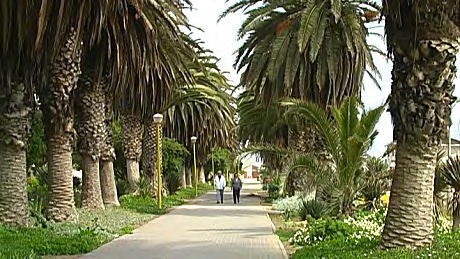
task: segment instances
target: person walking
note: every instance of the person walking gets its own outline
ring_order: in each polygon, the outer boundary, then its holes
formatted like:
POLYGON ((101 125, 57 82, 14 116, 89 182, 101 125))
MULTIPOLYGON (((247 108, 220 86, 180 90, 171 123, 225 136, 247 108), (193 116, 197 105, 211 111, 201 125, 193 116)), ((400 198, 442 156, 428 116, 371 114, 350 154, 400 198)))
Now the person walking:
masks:
POLYGON ((233 198, 234 204, 239 203, 240 193, 240 192, 242 188, 242 182, 240 178, 238 177, 238 173, 235 173, 234 176, 231 181, 231 187, 233 191, 233 198))
POLYGON ((223 203, 224 190, 226 185, 226 182, 225 177, 222 176, 222 173, 219 169, 217 177, 215 177, 214 182, 216 190, 216 194, 217 204, 222 203, 223 203))

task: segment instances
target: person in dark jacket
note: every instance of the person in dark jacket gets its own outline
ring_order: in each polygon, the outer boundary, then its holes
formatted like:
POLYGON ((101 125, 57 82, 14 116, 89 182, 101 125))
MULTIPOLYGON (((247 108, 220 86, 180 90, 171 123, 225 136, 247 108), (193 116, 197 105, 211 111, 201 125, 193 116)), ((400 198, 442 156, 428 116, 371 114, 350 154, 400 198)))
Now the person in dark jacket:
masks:
POLYGON ((234 176, 231 181, 231 187, 233 191, 233 196, 234 204, 239 203, 240 193, 240 192, 242 188, 242 182, 240 178, 239 178, 237 173, 235 173, 234 176))

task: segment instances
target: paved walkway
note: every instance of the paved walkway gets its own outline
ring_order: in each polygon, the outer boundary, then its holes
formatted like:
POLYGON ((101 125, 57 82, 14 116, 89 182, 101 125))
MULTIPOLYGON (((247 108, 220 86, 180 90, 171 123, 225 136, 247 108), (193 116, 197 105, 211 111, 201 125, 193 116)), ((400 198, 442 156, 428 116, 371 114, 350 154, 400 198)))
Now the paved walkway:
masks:
POLYGON ((236 258, 240 259, 253 258, 282 259, 283 256, 277 240, 272 231, 270 222, 263 208, 260 204, 259 198, 248 195, 261 186, 255 182, 244 183, 240 205, 234 205, 229 187, 226 192, 224 204, 216 204, 215 192, 210 192, 186 205, 181 206, 166 214, 137 229, 130 235, 123 236, 82 257, 85 258, 109 259, 123 258, 133 259, 156 258, 184 258, 217 259, 236 258))

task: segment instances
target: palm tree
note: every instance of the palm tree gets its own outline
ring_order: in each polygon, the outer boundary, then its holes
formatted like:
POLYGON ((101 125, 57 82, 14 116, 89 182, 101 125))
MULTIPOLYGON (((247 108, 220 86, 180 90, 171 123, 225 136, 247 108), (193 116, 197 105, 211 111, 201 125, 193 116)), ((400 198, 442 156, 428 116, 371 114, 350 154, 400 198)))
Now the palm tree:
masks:
POLYGON ((227 93, 230 89, 227 79, 224 74, 217 68, 217 59, 209 54, 206 50, 203 54, 198 50, 200 61, 190 64, 191 72, 193 76, 193 83, 184 85, 176 90, 171 102, 165 107, 165 127, 164 125, 165 136, 175 139, 186 146, 191 147, 190 139, 191 135, 199 138, 196 144, 197 158, 197 166, 201 175, 200 179, 204 181, 204 171, 200 169, 203 168, 207 160, 207 156, 215 146, 220 146, 226 148, 234 148, 235 144, 235 110, 232 105, 233 99, 231 95, 227 93))
MULTIPOLYGON (((112 97, 105 97, 106 104, 110 109, 105 114, 111 116, 113 106, 116 116, 123 115, 123 145, 128 171, 128 179, 133 190, 137 190, 137 183, 139 179, 139 163, 141 155, 142 135, 142 123, 145 117, 149 117, 157 108, 162 98, 167 98, 175 81, 188 75, 186 68, 182 59, 184 53, 190 54, 189 49, 185 45, 178 26, 188 26, 186 19, 182 11, 189 2, 172 0, 162 1, 137 1, 124 1, 115 7, 97 46, 85 53, 86 64, 96 66, 96 72, 90 77, 96 85, 101 79, 101 74, 109 76, 110 80, 105 90, 106 94, 110 93, 112 97), (114 101, 116 106, 111 105, 114 101)), ((102 182, 102 196, 109 196, 114 197, 113 180, 113 155, 110 138, 111 118, 106 118, 108 131, 102 136, 105 141, 102 168, 101 181, 106 178, 108 182, 102 182)), ((90 75, 93 67, 85 66, 83 72, 87 71, 90 75)), ((90 88, 84 88, 80 91, 87 92, 90 88)), ((96 130, 88 133, 96 136, 96 130)), ((86 107, 94 110, 95 106, 86 107)), ((93 181, 97 181, 96 177, 92 177, 93 181)), ((94 142, 92 146, 98 146, 94 142)), ((83 123, 87 127, 87 123, 83 123)))
MULTIPOLYGON (((366 70, 366 66, 375 71, 375 67, 372 60, 371 51, 378 49, 366 43, 366 37, 369 33, 365 26, 378 12, 380 7, 368 1, 330 1, 314 0, 272 1, 246 0, 237 3, 229 8, 223 15, 240 10, 245 10, 249 16, 240 28, 239 33, 240 38, 247 37, 245 43, 240 47, 235 65, 238 70, 244 69, 242 80, 242 84, 252 91, 258 100, 268 103, 287 97, 298 98, 304 100, 313 101, 323 107, 338 104, 347 96, 357 96, 361 87, 362 77, 366 70)), ((373 74, 367 71, 370 76, 374 78, 373 74)))
POLYGON ((51 73, 48 86, 41 94, 43 115, 47 140, 48 161, 49 175, 49 194, 46 212, 49 219, 55 221, 76 220, 76 215, 73 198, 72 171, 72 142, 74 138, 74 133, 73 122, 74 124, 73 108, 71 104, 71 97, 73 90, 76 86, 80 73, 80 60, 81 46, 74 28, 67 32, 67 37, 56 56, 52 61, 50 69, 51 73))
POLYGON ((329 119, 327 113, 316 105, 311 103, 303 103, 295 100, 283 102, 290 108, 286 114, 294 114, 310 121, 316 128, 322 138, 327 152, 331 159, 331 163, 324 163, 320 165, 321 158, 318 161, 319 154, 315 157, 317 161, 311 159, 311 153, 294 159, 292 169, 303 167, 311 173, 317 169, 321 169, 315 174, 328 182, 325 188, 322 190, 331 201, 330 204, 335 211, 344 214, 349 214, 353 212, 352 207, 353 200, 362 188, 361 182, 366 154, 371 145, 373 140, 377 134, 375 127, 385 107, 381 106, 377 108, 363 113, 360 119, 358 101, 352 97, 344 100, 341 106, 333 110, 333 119, 329 119))
POLYGON ((265 151, 282 156, 286 162, 284 172, 290 173, 296 170, 301 170, 308 180, 308 188, 303 191, 314 191, 318 194, 316 198, 326 200, 332 212, 339 214, 353 214, 353 202, 357 194, 361 191, 364 165, 367 152, 377 134, 375 127, 385 107, 382 106, 364 113, 360 117, 359 102, 354 98, 346 98, 341 106, 333 109, 333 114, 332 118, 328 115, 328 111, 311 102, 305 102, 294 99, 283 101, 282 105, 288 109, 285 115, 289 120, 307 120, 314 125, 325 144, 325 149, 331 158, 327 163, 323 161, 320 154, 299 152, 288 148, 282 148, 275 146, 254 146, 247 148, 243 154, 265 151))
MULTIPOLYGON (((250 91, 241 93, 237 101, 238 123, 237 129, 239 142, 245 145, 249 143, 252 145, 274 145, 283 148, 289 147, 288 143, 289 137, 289 127, 291 126, 284 116, 285 108, 276 103, 270 103, 268 106, 258 102, 250 91)), ((267 151, 260 151, 258 154, 265 164, 271 171, 280 172, 283 167, 284 158, 275 152, 267 151)), ((289 196, 300 186, 296 181, 289 181, 285 189, 289 196)), ((296 147, 294 150, 298 150, 296 147)))
MULTIPOLYGON (((142 3, 142 1, 134 2, 121 2, 107 20, 107 25, 99 42, 90 49, 86 50, 83 56, 84 60, 82 87, 77 90, 82 98, 78 98, 80 107, 80 151, 83 157, 84 171, 82 198, 82 206, 89 207, 102 208, 102 196, 115 197, 115 189, 109 187, 115 186, 112 170, 105 172, 109 174, 101 178, 111 181, 103 184, 107 193, 101 193, 99 171, 99 162, 105 129, 104 120, 105 115, 104 108, 107 99, 103 93, 125 88, 129 85, 136 84, 141 88, 147 88, 149 83, 148 77, 158 78, 171 81, 172 77, 167 78, 177 66, 170 66, 167 62, 172 62, 177 55, 169 50, 165 45, 172 45, 177 50, 183 43, 177 26, 182 25, 183 16, 181 6, 178 2, 169 1, 159 4, 155 1, 142 3), (105 78, 101 78, 100 73, 108 73, 111 78, 110 84, 106 82, 105 78), (116 51, 111 51, 112 46, 117 46, 116 51), (120 61, 120 56, 125 58, 120 61), (123 33, 125 29, 128 33, 123 33)), ((132 186, 136 187, 136 176, 130 177, 132 186)), ((155 90, 160 89, 159 85, 155 83, 155 90)), ((139 159, 137 154, 135 161, 139 159)))
POLYGON ((83 175, 82 184, 82 208, 88 208, 99 209, 104 208, 104 203, 102 197, 99 170, 99 163, 105 128, 105 92, 104 90, 107 86, 107 80, 93 81, 94 75, 87 73, 80 76, 78 89, 76 91, 76 106, 78 142, 78 148, 82 158, 83 175))
MULTIPOLYGON (((273 1, 248 0, 240 1, 229 8, 222 16, 242 9, 249 15, 239 30, 239 37, 247 39, 239 50, 235 65, 238 70, 244 70, 240 83, 255 95, 256 101, 267 105, 287 97, 315 102, 322 107, 336 107, 346 96, 358 96, 361 89, 363 75, 367 72, 374 81, 376 69, 372 60, 371 51, 379 49, 367 44, 366 37, 370 33, 365 26, 366 22, 374 21, 380 7, 370 1, 333 1, 313 0, 273 1), (367 66, 372 71, 366 71, 367 66)), ((288 131, 289 146, 295 146, 298 151, 307 152, 313 151, 320 153, 324 150, 321 139, 312 126, 298 130, 292 124, 288 131)))
POLYGON ((113 136, 113 115, 114 117, 113 108, 113 94, 107 86, 104 92, 105 103, 104 108, 105 108, 103 140, 101 148, 100 167, 100 181, 103 201, 105 206, 118 206, 119 204, 116 186, 114 167, 114 161, 116 157, 115 152, 113 136))
POLYGON ((127 113, 123 115, 122 122, 122 130, 123 152, 126 161, 128 181, 130 186, 133 191, 137 191, 138 187, 138 183, 140 178, 139 166, 139 162, 141 157, 142 145, 142 125, 140 116, 135 115, 127 113))
MULTIPOLYGON (((25 85, 14 88, 26 91, 28 98, 32 97, 35 90, 39 90, 40 100, 44 106, 48 105, 44 113, 49 140, 48 156, 50 183, 50 197, 47 211, 49 217, 53 220, 73 219, 75 215, 73 201, 73 191, 72 187, 70 149, 68 141, 72 136, 72 119, 68 103, 70 93, 76 82, 76 78, 79 74, 79 55, 81 48, 80 39, 82 27, 96 34, 100 31, 97 23, 90 24, 87 20, 103 21, 112 2, 106 1, 69 1, 61 2, 35 1, 3 1, 1 5, 2 13, 2 54, 1 58, 2 74, 2 85, 6 86, 7 92, 11 92, 10 84, 14 81, 25 85)), ((9 218, 16 215, 18 224, 23 224, 27 215, 27 202, 24 182, 25 172, 21 169, 23 164, 22 147, 7 150, 3 157, 16 156, 15 162, 18 168, 1 175, 10 175, 11 179, 22 180, 14 184, 15 193, 9 201, 17 200, 15 204, 1 202, 2 206, 6 206, 14 209, 2 209, 6 214, 0 218, 9 218)), ((22 133, 27 126, 27 120, 21 120, 21 124, 17 124, 15 137, 19 141, 7 142, 12 144, 25 143, 27 135, 22 133)), ((29 99, 9 93, 8 98, 14 97, 13 102, 20 103, 22 97, 27 103, 29 99)), ((7 188, 2 194, 9 196, 12 186, 1 184, 7 188)), ((20 117, 24 115, 26 110, 22 110, 20 117)), ((3 164, 8 167, 8 163, 3 164)))
POLYGON ((460 47, 459 16, 460 2, 453 0, 441 2, 432 0, 420 0, 418 1, 386 1, 384 5, 385 27, 389 52, 393 57, 393 78, 389 109, 393 118, 394 130, 394 137, 397 143, 396 152, 396 163, 391 192, 390 203, 380 246, 384 249, 399 247, 419 247, 431 244, 433 237, 433 181, 436 163, 436 156, 441 138, 445 137, 450 121, 451 105, 455 99, 452 94, 454 89, 453 82, 455 75, 455 59, 460 47))
POLYGON ((20 1, 10 0, 0 2, 0 10, 2 17, 0 24, 0 34, 4 36, 0 38, 0 225, 27 225, 29 213, 27 200, 26 177, 26 154, 28 139, 28 130, 30 126, 29 115, 33 102, 33 93, 35 88, 34 79, 37 72, 36 66, 39 62, 35 61, 38 54, 34 52, 35 48, 41 49, 41 45, 33 45, 38 35, 36 23, 40 13, 33 11, 39 8, 38 4, 27 1, 20 1), (28 19, 23 19, 19 17, 28 17, 28 19), (27 8, 32 11, 27 12, 27 8))

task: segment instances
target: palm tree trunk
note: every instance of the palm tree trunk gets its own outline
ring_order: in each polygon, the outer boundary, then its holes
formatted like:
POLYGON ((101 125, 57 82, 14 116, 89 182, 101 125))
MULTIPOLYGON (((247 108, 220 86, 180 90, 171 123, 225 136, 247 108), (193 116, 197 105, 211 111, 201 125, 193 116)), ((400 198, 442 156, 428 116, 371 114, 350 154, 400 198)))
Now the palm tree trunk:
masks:
MULTIPOLYGON (((288 144, 290 148, 297 152, 302 153, 313 153, 318 159, 323 160, 329 159, 327 157, 323 142, 320 135, 317 132, 313 125, 307 124, 305 128, 300 131, 294 130, 289 130, 288 135, 288 144)), ((306 187, 309 183, 305 173, 299 170, 294 171, 289 173, 288 177, 285 184, 286 188, 285 191, 288 196, 294 196, 296 191, 305 191, 306 187)))
POLYGON ((454 205, 452 215, 453 221, 453 225, 452 229, 455 230, 456 230, 459 228, 460 224, 460 208, 459 204, 460 200, 460 195, 459 190, 455 190, 453 194, 452 204, 454 205))
POLYGON ((191 167, 187 167, 186 170, 186 187, 191 187, 192 185, 192 173, 193 169, 191 167))
POLYGON ((75 221, 76 215, 74 200, 72 170, 72 144, 75 133, 73 127, 73 109, 71 101, 71 95, 77 83, 80 73, 81 45, 77 42, 75 30, 71 30, 68 35, 67 39, 62 45, 57 55, 51 64, 50 81, 42 99, 45 129, 47 134, 49 181, 49 189, 48 202, 46 210, 46 214, 51 221, 75 221))
POLYGON ((103 86, 104 82, 98 82, 89 68, 85 68, 84 75, 80 78, 76 101, 77 111, 77 119, 78 145, 79 151, 82 156, 83 161, 82 208, 104 209, 100 182, 99 163, 103 141, 105 126, 104 117, 105 119, 105 102, 103 86))
POLYGON ((394 54, 392 93, 390 99, 390 110, 394 124, 394 135, 397 142, 396 155, 396 165, 391 192, 390 203, 380 247, 384 249, 399 247, 416 247, 428 245, 433 241, 433 189, 436 160, 436 155, 441 138, 446 137, 446 131, 450 121, 451 105, 454 101, 453 92, 453 81, 455 74, 455 56, 458 51, 459 43, 452 40, 419 40, 414 50, 404 51, 404 45, 397 48, 394 54))
MULTIPOLYGON (((145 175, 149 178, 152 184, 153 194, 156 198, 158 188, 157 161, 157 128, 152 119, 148 119, 145 126, 144 136, 143 143, 143 162, 142 164, 145 175)), ((162 176, 162 195, 167 197, 168 193, 167 183, 163 174, 162 176)), ((161 166, 163 162, 163 157, 161 153, 161 162, 161 166)))
POLYGON ((146 124, 145 122, 145 127, 142 146, 142 165, 145 176, 147 177, 152 185, 152 189, 154 197, 156 197, 157 189, 157 179, 156 160, 157 162, 156 155, 156 147, 157 149, 156 140, 157 133, 156 132, 156 127, 152 119, 147 119, 146 124))
POLYGON ((127 165, 127 175, 128 181, 132 192, 137 193, 139 188, 138 186, 139 180, 140 182, 139 162, 134 160, 127 159, 126 161, 127 165))
POLYGON ((105 103, 105 118, 103 140, 101 151, 100 168, 100 174, 101 188, 103 200, 105 206, 119 206, 118 196, 117 193, 113 162, 115 158, 115 150, 113 144, 113 116, 112 95, 110 90, 108 86, 104 87, 105 97, 104 95, 105 103))
POLYGON ((198 170, 200 171, 198 171, 199 177, 198 175, 199 182, 204 183, 206 183, 205 174, 204 166, 200 166, 198 170))
POLYGON ((187 182, 186 177, 186 168, 185 165, 182 169, 182 171, 180 183, 180 187, 184 189, 187 187, 186 180, 187 182))
POLYGON ((29 113, 30 109, 26 103, 24 84, 13 83, 6 86, 0 86, 0 225, 19 226, 27 226, 29 217, 26 182, 26 144, 28 139, 29 119, 29 113))
POLYGON ((123 115, 122 135, 123 147, 123 152, 126 160, 127 166, 127 172, 128 180, 131 188, 135 193, 138 189, 138 185, 140 176, 139 169, 139 162, 141 154, 142 148, 142 130, 141 121, 139 116, 128 114, 123 115))
POLYGON ((85 154, 86 155, 82 155, 83 172, 82 187, 82 208, 99 209, 104 209, 104 206, 102 196, 100 180, 99 171, 99 159, 97 158, 95 159, 85 154))

